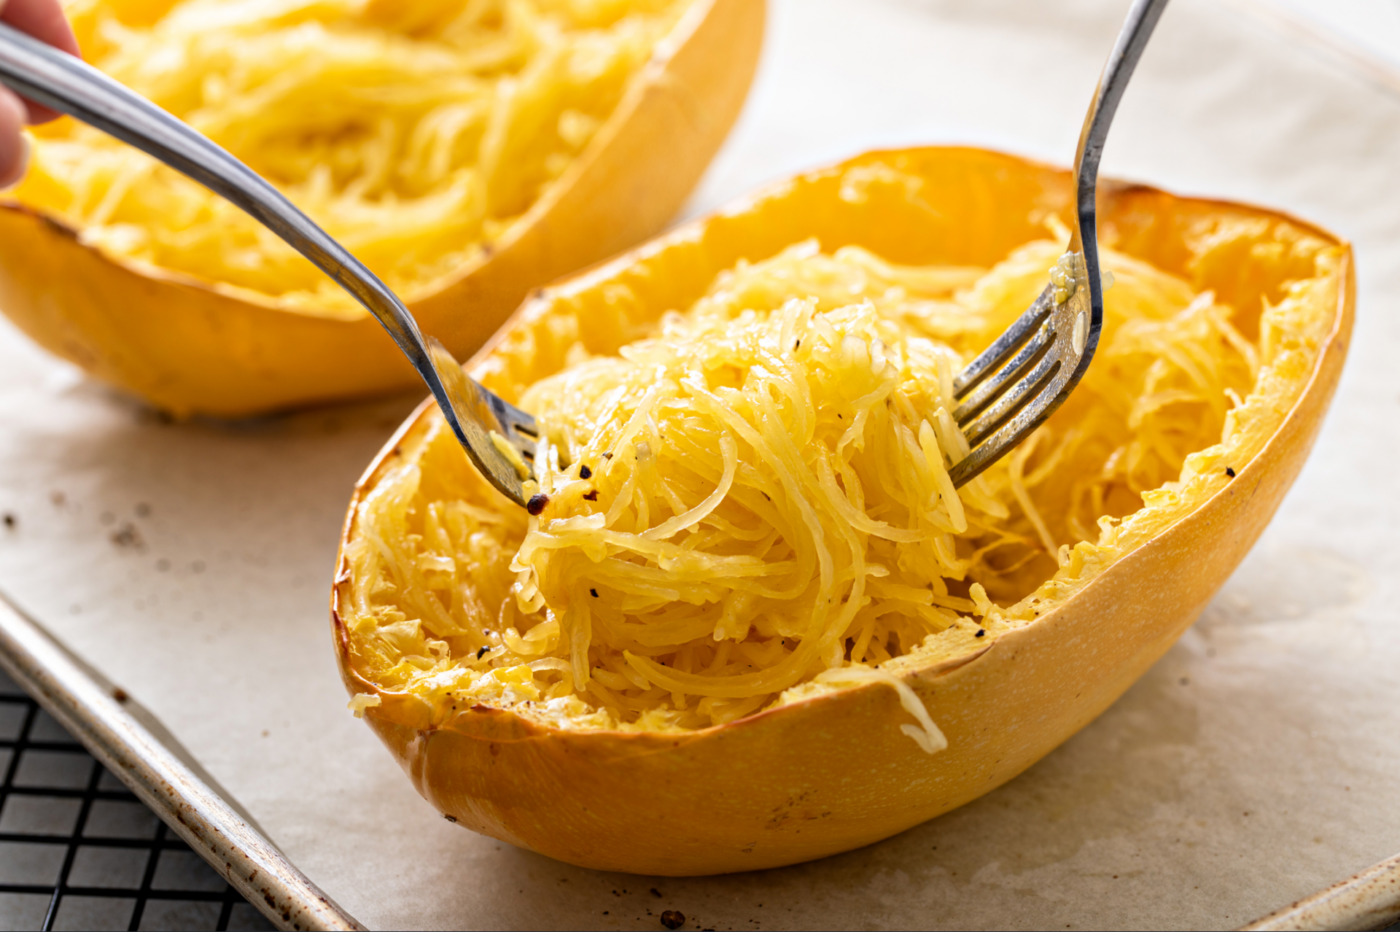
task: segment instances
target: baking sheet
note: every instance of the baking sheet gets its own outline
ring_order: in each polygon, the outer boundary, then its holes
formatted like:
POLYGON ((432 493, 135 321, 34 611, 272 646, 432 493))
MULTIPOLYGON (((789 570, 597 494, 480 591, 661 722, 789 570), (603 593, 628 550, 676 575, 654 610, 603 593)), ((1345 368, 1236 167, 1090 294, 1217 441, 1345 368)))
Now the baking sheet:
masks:
MULTIPOLYGON (((1023 776, 971 805, 876 846, 804 866, 726 878, 666 880, 594 873, 559 864, 446 824, 421 800, 367 729, 348 714, 331 655, 325 604, 342 510, 355 477, 416 397, 240 424, 169 424, 42 354, 0 323, 0 509, 17 520, 0 531, 0 587, 160 719, 310 878, 369 927, 656 928, 662 909, 682 910, 690 927, 1219 927, 1249 920, 1394 853, 1400 838, 1393 786, 1400 764, 1399 490, 1395 481, 1400 390, 1393 358, 1400 345, 1400 98, 1382 82, 1277 31, 1236 3, 1178 0, 1169 8, 1125 100, 1106 154, 1105 171, 1186 192, 1244 199, 1293 211, 1355 240, 1361 289, 1352 358, 1316 453, 1257 549, 1179 645, 1103 717, 1023 776)), ((770 43, 748 111, 689 209, 699 213, 774 177, 874 146, 970 141, 1066 163, 1072 153, 1084 105, 1127 4, 1121 0, 771 0, 770 43)))

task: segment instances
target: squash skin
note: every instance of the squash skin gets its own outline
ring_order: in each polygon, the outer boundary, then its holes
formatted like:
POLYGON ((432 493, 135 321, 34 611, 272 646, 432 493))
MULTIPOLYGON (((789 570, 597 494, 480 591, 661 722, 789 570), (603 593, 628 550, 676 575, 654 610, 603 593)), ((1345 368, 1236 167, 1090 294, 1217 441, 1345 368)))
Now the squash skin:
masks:
MULTIPOLYGON (((273 299, 114 257, 82 244, 66 224, 13 201, 0 202, 0 309, 39 345, 101 379, 176 416, 244 417, 404 389, 418 384, 418 376, 372 316, 345 319, 277 306, 273 299)), ((473 260, 407 302, 425 332, 436 336, 461 359, 476 351, 534 287, 614 254, 661 230, 680 208, 738 117, 757 64, 764 30, 765 0, 697 0, 630 83, 622 101, 571 167, 487 255, 473 260)))
MULTIPOLYGON (((876 684, 845 688, 689 734, 573 732, 546 727, 499 709, 434 710, 419 697, 384 691, 357 672, 354 644, 338 615, 339 585, 332 594, 333 637, 343 679, 351 693, 381 698, 364 716, 430 804, 468 828, 567 862, 593 868, 658 875, 699 875, 774 867, 841 852, 888 837, 976 798, 1021 773, 1105 710, 1180 637, 1248 551, 1269 521, 1311 448, 1343 367, 1354 313, 1355 283, 1350 247, 1323 231, 1267 210, 1175 196, 1139 186, 1109 185, 1100 195, 1101 225, 1115 230, 1121 247, 1170 271, 1180 271, 1186 256, 1181 232, 1202 218, 1229 216, 1290 225, 1345 249, 1337 303, 1307 385, 1267 442, 1230 482, 1035 621, 906 676, 949 741, 947 749, 929 758, 896 727, 907 720, 892 689, 876 684)), ((566 311, 590 318, 579 335, 596 353, 626 328, 609 320, 608 285, 625 281, 648 310, 682 307, 737 257, 760 259, 811 235, 829 250, 854 241, 900 262, 989 262, 1039 233, 1024 209, 1067 209, 1069 174, 1005 155, 965 148, 873 153, 784 183, 535 297, 472 362, 479 377, 543 375, 561 366, 568 340, 550 338, 540 322, 566 311), (924 198, 945 215, 933 223, 892 202, 845 203, 838 192, 851 169, 900 158, 930 184, 924 198)), ((1274 294, 1296 270, 1283 268, 1263 279, 1245 257, 1236 266, 1204 272, 1224 301, 1274 294)), ((384 449, 355 490, 343 540, 355 535, 355 506, 405 447, 425 430, 433 409, 426 402, 384 449)))

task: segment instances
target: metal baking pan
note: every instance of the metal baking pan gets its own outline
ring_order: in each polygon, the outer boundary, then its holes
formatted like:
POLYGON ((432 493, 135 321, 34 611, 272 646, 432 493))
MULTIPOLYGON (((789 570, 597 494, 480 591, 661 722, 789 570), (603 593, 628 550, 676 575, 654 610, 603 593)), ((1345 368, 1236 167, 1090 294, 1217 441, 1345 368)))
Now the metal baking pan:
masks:
POLYGON ((364 928, 296 868, 219 793, 158 736, 159 725, 142 714, 123 690, 104 681, 0 593, 0 667, 165 822, 168 826, 278 928, 293 930, 358 930, 364 928))

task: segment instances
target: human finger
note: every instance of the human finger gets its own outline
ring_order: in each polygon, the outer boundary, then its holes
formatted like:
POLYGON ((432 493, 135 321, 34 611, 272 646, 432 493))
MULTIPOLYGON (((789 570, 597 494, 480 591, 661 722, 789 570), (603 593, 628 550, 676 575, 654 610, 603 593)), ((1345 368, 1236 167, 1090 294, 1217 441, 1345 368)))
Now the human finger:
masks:
MULTIPOLYGON (((77 57, 81 55, 73 32, 58 0, 0 0, 0 21, 62 51, 77 57)), ((47 108, 25 100, 29 124, 47 122, 59 115, 47 108)))
POLYGON ((21 178, 28 163, 29 142, 22 132, 27 116, 25 105, 18 96, 7 89, 0 88, 0 188, 7 187, 21 178))

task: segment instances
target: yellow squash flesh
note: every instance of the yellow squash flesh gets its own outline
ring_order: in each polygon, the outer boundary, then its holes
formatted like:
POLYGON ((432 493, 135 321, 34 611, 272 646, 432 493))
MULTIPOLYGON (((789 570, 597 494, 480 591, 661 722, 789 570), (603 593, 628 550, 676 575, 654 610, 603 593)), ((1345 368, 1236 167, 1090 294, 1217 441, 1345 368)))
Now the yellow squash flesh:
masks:
MULTIPOLYGON (((1267 433, 1249 440, 1252 455, 1194 481, 1152 499, 1153 517, 1104 561, 1061 584, 1052 609, 987 639, 961 638, 914 664, 891 664, 918 695, 948 740, 947 749, 929 757, 897 727, 909 720, 895 691, 881 682, 834 689, 703 730, 667 733, 569 730, 545 726, 505 708, 446 708, 379 686, 362 672, 355 639, 339 616, 350 586, 342 574, 331 597, 335 647, 346 686, 421 794, 448 817, 469 828, 568 862, 595 868, 664 875, 708 874, 772 867, 828 855, 882 839, 970 801, 1022 772, 1106 709, 1184 632, 1263 530, 1307 456, 1341 371, 1351 329, 1355 286, 1349 246, 1323 231, 1267 210, 1109 184, 1099 198, 1104 241, 1242 309, 1278 302, 1290 283, 1316 273, 1289 245, 1309 237, 1337 250, 1334 287, 1316 290, 1307 311, 1311 365, 1272 384, 1267 433)), ((593 353, 613 352, 668 309, 688 307, 719 273, 741 259, 757 261, 813 236, 825 252, 856 244, 899 263, 990 266, 1022 243, 1043 237, 1046 213, 1066 215, 1071 199, 1069 174, 1005 155, 970 149, 921 149, 868 155, 782 184, 711 218, 686 226, 596 270, 557 285, 526 303, 471 364, 491 387, 527 384, 564 367, 569 347, 579 340, 593 353)), ((357 539, 356 508, 384 474, 412 452, 439 415, 425 404, 386 447, 357 486, 341 545, 357 539)))
MULTIPOLYGON (((374 318, 327 315, 279 306, 274 300, 126 261, 85 244, 63 223, 12 200, 0 202, 0 309, 37 343, 100 378, 180 417, 196 414, 237 417, 407 388, 418 378, 374 318)), ((609 256, 658 231, 678 210, 723 140, 743 104, 762 43, 764 0, 696 0, 630 84, 621 102, 565 173, 502 238, 427 293, 410 297, 411 309, 425 332, 439 337, 459 358, 475 351, 534 287, 609 256)))

